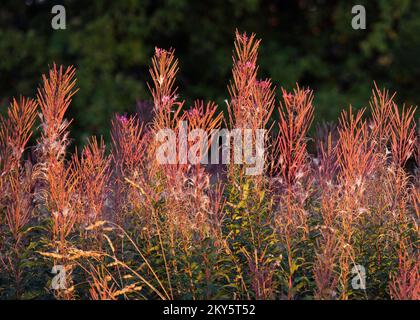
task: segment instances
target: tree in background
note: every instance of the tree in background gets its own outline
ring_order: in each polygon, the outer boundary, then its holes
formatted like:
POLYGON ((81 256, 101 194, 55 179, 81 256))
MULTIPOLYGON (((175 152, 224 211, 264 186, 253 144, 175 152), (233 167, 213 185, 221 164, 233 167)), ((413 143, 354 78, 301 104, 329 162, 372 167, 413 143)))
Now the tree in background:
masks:
POLYGON ((373 81, 399 92, 399 99, 415 105, 419 100, 420 84, 417 80, 420 74, 420 3, 415 0, 389 0, 359 1, 367 10, 367 30, 355 30, 351 29, 351 0, 298 0, 280 1, 258 0, 200 1, 172 0, 94 0, 90 1, 4 0, 0 7, 0 105, 3 112, 10 98, 20 93, 33 96, 37 76, 53 63, 77 65, 80 93, 76 95, 70 118, 74 118, 72 135, 80 144, 89 134, 107 134, 111 115, 116 112, 132 112, 138 100, 149 99, 146 86, 148 63, 156 45, 165 48, 176 47, 182 70, 177 81, 188 103, 197 98, 211 99, 222 105, 228 94, 225 85, 230 75, 232 48, 232 37, 235 29, 257 33, 263 40, 260 56, 261 66, 260 73, 287 88, 291 88, 296 82, 314 89, 318 93, 314 100, 317 120, 335 119, 343 106, 350 103, 360 108, 368 98, 373 81), (51 7, 56 4, 64 4, 67 14, 67 29, 55 31, 51 27, 51 7))

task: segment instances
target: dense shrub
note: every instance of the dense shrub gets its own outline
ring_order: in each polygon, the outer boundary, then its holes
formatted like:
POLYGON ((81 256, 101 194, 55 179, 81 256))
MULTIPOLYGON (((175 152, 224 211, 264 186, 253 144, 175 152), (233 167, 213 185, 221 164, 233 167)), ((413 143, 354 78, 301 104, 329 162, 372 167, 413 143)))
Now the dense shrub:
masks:
POLYGON ((151 115, 116 115, 112 121, 110 154, 101 139, 92 138, 80 153, 68 154, 69 123, 64 116, 76 92, 74 67, 53 66, 44 77, 36 98, 13 100, 7 115, 0 120, 0 298, 122 299, 419 299, 418 223, 420 204, 419 174, 420 144, 416 130, 415 107, 399 108, 387 91, 374 87, 370 104, 372 119, 364 117, 365 110, 354 111, 352 107, 342 112, 338 125, 320 125, 315 141, 316 154, 307 151, 309 129, 314 118, 313 91, 298 86, 291 92, 282 89, 280 102, 275 99, 276 89, 269 80, 259 80, 257 63, 259 43, 255 36, 236 33, 233 67, 226 115, 215 104, 196 101, 191 108, 185 108, 175 85, 178 63, 173 51, 156 49, 150 70, 151 115), (179 120, 185 120, 189 130, 200 128, 209 132, 224 125, 230 128, 270 129, 265 144, 265 162, 263 175, 246 175, 246 165, 160 164, 156 158, 156 132, 166 128, 179 129, 179 120), (52 289, 50 271, 60 265, 66 273, 66 288, 52 289), (361 289, 353 284, 358 264, 367 272, 366 288, 361 289), (39 136, 34 147, 28 145, 38 111, 40 116, 39 136))

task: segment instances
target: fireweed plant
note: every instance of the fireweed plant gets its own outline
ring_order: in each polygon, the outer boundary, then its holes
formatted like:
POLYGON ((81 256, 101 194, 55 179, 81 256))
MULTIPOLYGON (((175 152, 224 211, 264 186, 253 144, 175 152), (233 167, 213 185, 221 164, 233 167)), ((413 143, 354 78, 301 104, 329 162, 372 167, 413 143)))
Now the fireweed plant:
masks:
POLYGON ((278 91, 269 79, 259 79, 257 61, 260 42, 255 36, 236 32, 234 45, 232 78, 228 86, 227 113, 213 102, 195 101, 191 107, 186 107, 175 84, 179 64, 172 50, 156 49, 150 68, 152 102, 140 102, 137 115, 116 115, 111 121, 111 144, 108 149, 101 138, 92 137, 83 149, 72 154, 68 152, 70 122, 64 116, 76 91, 75 69, 54 65, 43 79, 35 99, 21 97, 12 101, 6 114, 0 118, 0 298, 5 299, 55 298, 60 299, 420 299, 419 261, 420 165, 420 137, 416 128, 415 107, 397 107, 394 96, 374 85, 368 111, 349 108, 343 111, 338 123, 319 126, 314 139, 314 154, 308 154, 308 131, 314 119, 313 92, 297 85, 291 92, 281 89, 279 102, 274 94, 278 91), (234 160, 235 152, 223 153, 227 149, 247 153, 246 146, 263 157, 263 170, 258 174, 247 174, 249 163, 234 160), (164 140, 158 137, 162 129, 175 132, 171 139, 173 161, 163 162, 156 156, 164 140), (238 132, 251 131, 251 137, 233 142, 210 134, 221 128, 238 132), (193 150, 199 160, 205 156, 222 161, 186 161, 184 150, 193 150), (208 138, 207 143, 197 149, 197 139, 204 133, 208 138), (180 132, 201 132, 192 139, 181 138, 180 132), (29 145, 34 128, 41 131, 33 146, 29 145), (258 130, 266 130, 258 142, 258 130))

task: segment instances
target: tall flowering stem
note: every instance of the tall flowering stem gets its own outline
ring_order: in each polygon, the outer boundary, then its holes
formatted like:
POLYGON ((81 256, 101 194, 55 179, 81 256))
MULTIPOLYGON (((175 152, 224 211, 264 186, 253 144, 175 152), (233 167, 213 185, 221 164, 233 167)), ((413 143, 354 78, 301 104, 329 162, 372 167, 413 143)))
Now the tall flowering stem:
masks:
MULTIPOLYGON (((65 69, 54 64, 48 75, 43 75, 43 86, 39 88, 37 98, 41 111, 40 115, 42 132, 37 146, 38 164, 41 171, 41 182, 42 186, 41 195, 45 206, 50 213, 52 238, 52 245, 61 259, 55 259, 54 263, 65 265, 68 277, 71 277, 71 265, 67 264, 66 258, 68 244, 66 239, 70 234, 77 219, 75 208, 72 204, 74 200, 75 190, 77 184, 78 176, 66 162, 66 149, 69 143, 68 138, 68 129, 70 122, 65 119, 65 114, 70 105, 73 96, 76 92, 75 87, 75 67, 65 69)), ((58 296, 62 298, 72 298, 72 286, 64 292, 59 292, 58 296)))
POLYGON ((278 109, 279 115, 279 121, 278 125, 279 133, 273 145, 273 154, 271 168, 271 175, 279 175, 286 186, 290 187, 306 175, 308 169, 307 134, 313 120, 314 107, 313 106, 313 95, 312 91, 298 87, 292 93, 288 93, 286 90, 282 89, 284 103, 281 103, 278 109))
POLYGON ((167 50, 156 48, 154 57, 152 59, 152 66, 149 70, 153 83, 148 85, 153 97, 154 107, 154 117, 153 128, 156 130, 166 128, 172 128, 176 127, 178 117, 184 102, 178 102, 177 88, 174 85, 178 68, 178 61, 175 57, 173 50, 167 50))
POLYGON ((5 215, 0 215, 0 221, 4 224, 0 227, 1 233, 8 237, 9 247, 4 249, 0 247, 0 266, 4 267, 8 272, 13 283, 15 291, 15 297, 19 299, 23 292, 24 288, 25 268, 22 264, 22 257, 26 248, 27 232, 33 211, 33 194, 32 190, 36 176, 36 172, 29 161, 23 162, 23 155, 29 140, 32 135, 32 128, 35 123, 37 104, 34 100, 21 97, 18 102, 15 98, 8 109, 7 118, 0 116, 0 211, 5 210, 5 215))

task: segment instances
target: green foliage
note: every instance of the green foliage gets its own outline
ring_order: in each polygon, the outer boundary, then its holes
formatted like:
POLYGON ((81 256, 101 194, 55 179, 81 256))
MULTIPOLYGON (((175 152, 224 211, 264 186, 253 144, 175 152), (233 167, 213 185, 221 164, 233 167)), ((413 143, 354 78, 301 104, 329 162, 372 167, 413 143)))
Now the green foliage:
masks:
POLYGON ((235 28, 255 32, 264 39, 260 52, 261 76, 272 78, 273 82, 288 88, 298 82, 302 85, 307 85, 316 90, 316 120, 331 120, 336 118, 342 107, 351 103, 356 107, 362 107, 367 100, 372 81, 399 92, 399 98, 409 104, 417 104, 420 88, 417 80, 420 68, 419 56, 420 40, 420 2, 413 0, 388 0, 360 1, 367 9, 367 30, 355 30, 351 28, 351 3, 343 0, 331 2, 313 0, 276 2, 267 0, 227 1, 220 2, 155 0, 125 1, 26 1, 7 0, 2 2, 0 17, 0 106, 5 107, 10 97, 20 94, 32 96, 41 75, 52 62, 77 66, 80 91, 76 96, 70 117, 78 120, 73 123, 73 136, 80 145, 90 134, 102 134, 107 137, 110 116, 116 112, 130 112, 135 109, 136 99, 149 99, 146 86, 148 59, 156 45, 165 48, 176 47, 182 70, 178 83, 188 103, 197 98, 212 99, 222 106, 227 94, 225 84, 230 76, 232 36, 235 28), (55 31, 51 28, 51 6, 62 2, 67 10, 67 29, 55 31))

